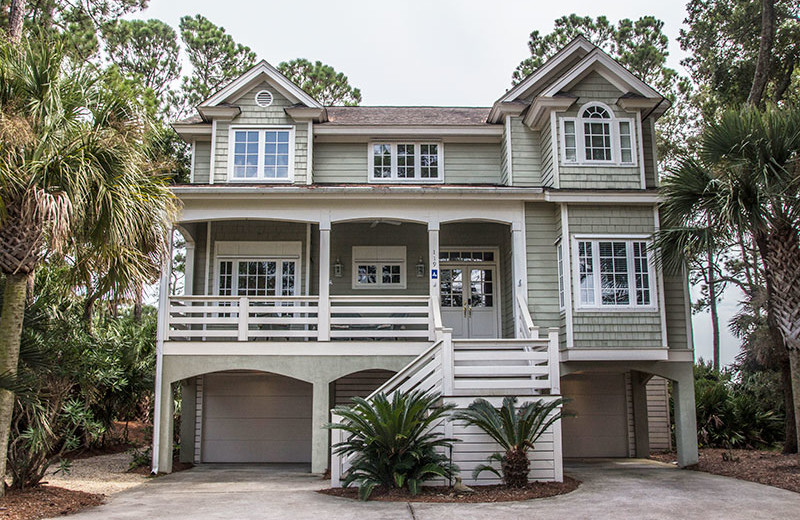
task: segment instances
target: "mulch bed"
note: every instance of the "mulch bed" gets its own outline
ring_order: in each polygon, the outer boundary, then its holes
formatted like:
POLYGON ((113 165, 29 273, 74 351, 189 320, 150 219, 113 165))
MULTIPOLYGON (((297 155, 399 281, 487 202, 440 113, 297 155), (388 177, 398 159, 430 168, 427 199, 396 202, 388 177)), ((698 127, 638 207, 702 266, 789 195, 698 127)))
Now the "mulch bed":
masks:
MULTIPOLYGON (((725 476, 772 486, 800 493, 800 459, 797 454, 787 455, 778 452, 759 450, 736 450, 712 449, 700 449, 699 463, 689 469, 725 476), (725 460, 722 454, 732 455, 732 460, 725 460)), ((652 459, 670 463, 676 460, 675 453, 651 454, 652 459)))
POLYGON ((93 494, 46 485, 21 491, 17 490, 8 490, 4 498, 0 498, 0 519, 7 520, 33 520, 71 514, 87 508, 97 506, 103 503, 104 495, 93 494))
MULTIPOLYGON (((530 482, 526 488, 509 488, 503 485, 469 486, 475 491, 471 494, 456 495, 450 488, 441 486, 428 486, 422 487, 419 495, 411 496, 406 489, 396 489, 376 488, 370 496, 370 501, 400 502, 460 503, 484 503, 518 501, 549 497, 569 493, 578 488, 580 482, 570 477, 564 477, 564 482, 530 482)), ((334 488, 319 490, 322 494, 358 500, 358 491, 356 487, 348 488, 334 488)))

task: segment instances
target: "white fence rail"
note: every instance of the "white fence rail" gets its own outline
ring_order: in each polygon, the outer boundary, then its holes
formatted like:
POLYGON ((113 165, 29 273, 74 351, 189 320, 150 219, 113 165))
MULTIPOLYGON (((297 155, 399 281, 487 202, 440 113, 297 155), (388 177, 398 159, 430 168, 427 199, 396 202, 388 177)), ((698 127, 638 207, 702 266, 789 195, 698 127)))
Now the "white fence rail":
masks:
POLYGON ((359 295, 355 296, 330 296, 331 330, 331 340, 349 340, 362 339, 411 341, 428 340, 431 334, 430 300, 429 296, 413 296, 359 295))

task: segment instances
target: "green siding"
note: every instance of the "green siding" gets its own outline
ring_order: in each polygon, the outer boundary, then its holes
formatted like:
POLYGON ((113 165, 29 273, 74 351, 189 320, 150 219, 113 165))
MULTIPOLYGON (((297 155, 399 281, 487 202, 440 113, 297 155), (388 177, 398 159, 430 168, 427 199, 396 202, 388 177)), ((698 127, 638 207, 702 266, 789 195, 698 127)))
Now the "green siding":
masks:
POLYGON ((502 183, 501 172, 501 149, 500 144, 494 143, 444 143, 444 179, 446 184, 498 184, 502 183))
POLYGON ((554 244, 560 232, 557 228, 555 219, 554 208, 553 204, 531 203, 526 203, 525 208, 528 290, 529 306, 534 324, 542 328, 553 327, 558 327, 560 323, 558 295, 557 258, 554 244))
MULTIPOLYGON (((639 165, 631 167, 613 166, 588 166, 565 164, 560 161, 560 123, 557 130, 558 136, 559 177, 558 184, 559 188, 570 189, 641 189, 641 171, 639 165)), ((602 102, 609 106, 618 117, 634 118, 633 131, 637 146, 642 146, 638 141, 635 114, 622 111, 616 104, 617 100, 623 93, 596 72, 591 72, 568 92, 579 98, 571 109, 560 115, 564 117, 576 117, 584 104, 592 102, 602 102)), ((638 163, 638 152, 634 151, 637 155, 638 163)))
POLYGON ((532 130, 522 123, 522 118, 514 117, 511 122, 512 134, 512 156, 513 182, 515 186, 541 186, 542 182, 541 177, 542 158, 541 153, 539 132, 532 130))
POLYGON ((368 143, 360 142, 358 143, 314 143, 313 177, 314 183, 324 184, 329 183, 335 184, 350 183, 366 183, 368 178, 368 143))
POLYGON ((501 178, 500 183, 507 186, 509 183, 510 165, 508 163, 508 155, 507 151, 508 147, 508 141, 510 137, 507 125, 503 124, 503 132, 500 151, 501 163, 501 178))
POLYGON ((686 349, 690 346, 687 333, 687 308, 690 304, 686 299, 687 293, 685 289, 688 281, 684 276, 677 274, 668 275, 666 272, 664 277, 667 330, 667 337, 669 348, 686 349))
POLYGON ((654 188, 658 186, 657 171, 658 171, 657 162, 657 157, 654 156, 653 148, 654 128, 652 120, 648 120, 642 124, 642 143, 644 155, 645 173, 646 186, 649 188, 654 188))
POLYGON ((287 125, 295 127, 295 149, 294 182, 298 184, 305 184, 308 135, 306 123, 297 124, 285 113, 285 109, 293 105, 291 101, 282 96, 272 87, 266 83, 262 83, 245 93, 233 103, 241 108, 241 114, 229 122, 217 121, 217 126, 215 146, 215 157, 214 182, 226 182, 228 178, 229 148, 229 134, 231 125, 287 125), (273 93, 273 102, 269 107, 263 108, 255 104, 255 94, 262 89, 266 89, 273 93))
POLYGON ((196 142, 194 150, 194 183, 209 183, 210 157, 211 144, 209 140, 204 142, 196 142))
MULTIPOLYGON (((613 312, 591 311, 582 311, 576 309, 573 313, 573 343, 575 348, 631 348, 662 347, 661 326, 661 316, 659 311, 617 311, 613 312)), ((570 205, 568 209, 570 233, 574 235, 579 234, 606 234, 611 235, 622 234, 652 234, 655 228, 653 207, 629 206, 606 207, 570 205)), ((657 283, 657 278, 652 283, 657 283)))
MULTIPOLYGON (((501 184, 501 147, 499 143, 443 143, 444 179, 446 184, 501 184)), ((363 142, 356 143, 314 143, 314 182, 323 184, 368 183, 368 144, 363 142)))
POLYGON ((551 129, 551 125, 546 125, 540 133, 540 139, 542 154, 542 186, 555 187, 554 152, 552 134, 551 129))

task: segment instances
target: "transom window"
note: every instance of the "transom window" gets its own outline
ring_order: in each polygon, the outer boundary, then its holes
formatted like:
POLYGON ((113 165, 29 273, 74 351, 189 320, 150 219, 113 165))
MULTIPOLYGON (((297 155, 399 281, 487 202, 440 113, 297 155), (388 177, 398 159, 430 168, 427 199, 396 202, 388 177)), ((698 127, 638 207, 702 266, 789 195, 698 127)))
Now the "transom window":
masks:
POLYGON ((562 162, 580 164, 601 164, 635 166, 636 162, 636 156, 634 152, 633 119, 627 119, 617 118, 611 110, 599 104, 591 104, 582 109, 577 118, 561 118, 561 125, 560 132, 561 136, 562 162))
POLYGON ((291 180, 293 176, 293 131, 289 128, 269 128, 265 129, 233 129, 230 136, 232 141, 230 170, 234 180, 251 180, 285 182, 291 180))
POLYGON ((438 182, 443 179, 442 162, 442 145, 438 143, 427 143, 405 142, 390 143, 373 143, 369 144, 370 158, 370 170, 369 177, 371 181, 424 182, 438 182))
POLYGON ((575 265, 576 287, 578 306, 585 308, 654 308, 653 289, 651 285, 652 275, 647 241, 618 239, 587 240, 579 239, 575 245, 575 265))

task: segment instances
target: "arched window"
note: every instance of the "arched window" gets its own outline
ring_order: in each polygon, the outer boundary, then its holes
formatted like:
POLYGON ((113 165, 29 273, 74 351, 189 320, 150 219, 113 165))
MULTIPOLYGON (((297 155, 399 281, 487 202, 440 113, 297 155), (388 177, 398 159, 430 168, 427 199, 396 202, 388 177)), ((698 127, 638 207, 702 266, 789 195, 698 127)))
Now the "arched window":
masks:
POLYGON ((585 158, 589 161, 612 161, 611 134, 611 116, 605 108, 597 105, 591 105, 584 109, 581 116, 583 126, 585 158))
POLYGON ((634 127, 632 119, 616 117, 611 109, 600 103, 590 103, 579 109, 577 117, 561 117, 561 133, 562 161, 566 163, 589 164, 605 164, 625 166, 635 166, 634 140, 632 131, 634 127))

